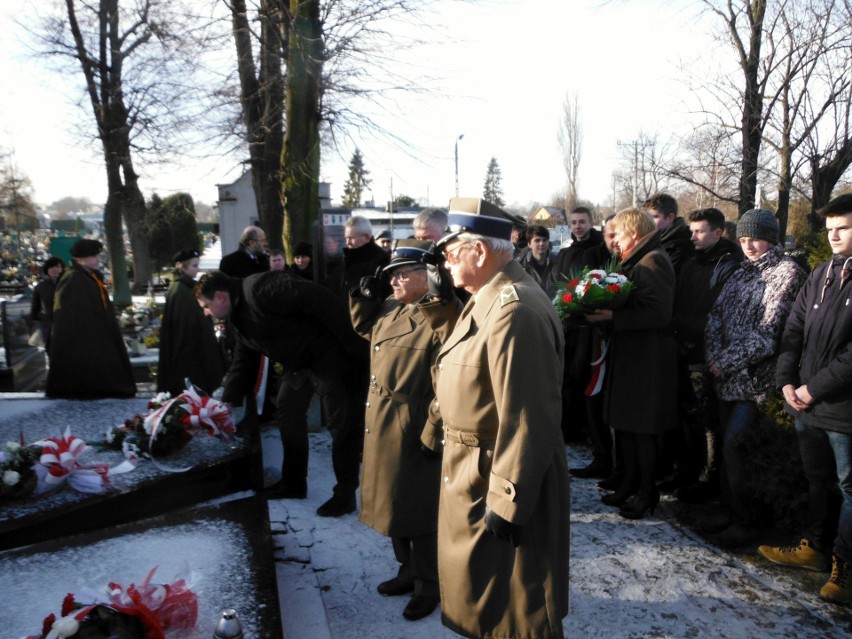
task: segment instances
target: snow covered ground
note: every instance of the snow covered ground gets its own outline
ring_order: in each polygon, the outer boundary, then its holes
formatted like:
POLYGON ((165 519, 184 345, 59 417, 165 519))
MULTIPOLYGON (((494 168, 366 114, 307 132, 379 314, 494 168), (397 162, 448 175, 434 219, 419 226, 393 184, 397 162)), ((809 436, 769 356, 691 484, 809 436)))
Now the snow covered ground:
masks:
MULTIPOLYGON (((592 480, 572 480, 570 612, 564 623, 565 637, 669 639, 712 637, 729 639, 852 638, 852 612, 821 601, 814 590, 804 591, 795 575, 761 561, 748 561, 719 549, 664 517, 654 516, 631 523, 599 501, 601 493, 592 480)), ((396 565, 389 540, 359 523, 355 514, 336 519, 319 518, 314 511, 330 495, 333 482, 328 433, 312 433, 308 499, 270 501, 269 510, 277 545, 276 556, 284 634, 287 639, 433 639, 458 636, 441 626, 439 610, 420 622, 408 622, 400 615, 408 598, 384 598, 375 591, 376 584, 396 574, 396 565)), ((276 478, 281 453, 276 431, 265 432, 264 441, 268 481, 276 478)), ((585 451, 569 449, 569 465, 585 463, 585 451)))
MULTIPOLYGON (((572 480, 570 612, 564 623, 566 637, 603 638, 678 639, 712 637, 736 639, 852 638, 852 611, 821 602, 816 593, 826 575, 804 579, 801 574, 775 567, 757 557, 723 552, 694 533, 678 525, 664 501, 656 516, 633 522, 621 519, 614 510, 599 503, 600 493, 593 480, 572 480)), ((273 500, 268 503, 274 537, 276 569, 284 637, 288 639, 435 639, 457 636, 441 625, 439 610, 420 622, 407 622, 401 614, 408 598, 384 598, 375 591, 376 584, 394 575, 397 568, 389 540, 358 522, 356 513, 335 519, 317 517, 314 510, 331 495, 333 483, 329 433, 312 432, 308 498, 304 500, 273 500)), ((276 428, 263 430, 266 483, 276 481, 280 471, 281 448, 276 428)), ((0 398, 0 414, 6 419, 57 404, 34 395, 13 402, 0 398)), ((586 450, 568 448, 569 464, 574 467, 587 461, 586 450)), ((13 609, 0 608, 0 627, 8 628, 13 609)), ((25 587, 13 578, 16 587, 25 587)))

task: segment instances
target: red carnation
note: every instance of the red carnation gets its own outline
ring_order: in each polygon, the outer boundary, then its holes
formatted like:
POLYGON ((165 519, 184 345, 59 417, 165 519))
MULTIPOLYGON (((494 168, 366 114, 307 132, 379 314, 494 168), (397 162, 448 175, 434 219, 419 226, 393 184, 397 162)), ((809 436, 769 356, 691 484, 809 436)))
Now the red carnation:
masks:
POLYGON ((52 613, 46 617, 43 621, 42 632, 42 636, 46 636, 51 630, 53 625, 56 621, 56 614, 52 613))
POLYGON ((76 603, 74 597, 72 593, 68 593, 63 600, 61 610, 61 614, 63 618, 67 616, 76 609, 76 603))
POLYGON ((572 288, 572 289, 576 287, 580 280, 580 278, 576 277, 567 282, 566 287, 568 288, 572 288))
POLYGON ((621 286, 617 284, 611 284, 607 286, 607 290, 612 292, 615 293, 619 293, 621 290, 621 286))
POLYGON ((572 303, 573 299, 573 294, 570 292, 566 292, 562 297, 562 301, 566 303, 572 303))
POLYGON ((592 279, 596 280, 601 278, 601 275, 598 273, 593 273, 589 274, 590 279, 592 279))

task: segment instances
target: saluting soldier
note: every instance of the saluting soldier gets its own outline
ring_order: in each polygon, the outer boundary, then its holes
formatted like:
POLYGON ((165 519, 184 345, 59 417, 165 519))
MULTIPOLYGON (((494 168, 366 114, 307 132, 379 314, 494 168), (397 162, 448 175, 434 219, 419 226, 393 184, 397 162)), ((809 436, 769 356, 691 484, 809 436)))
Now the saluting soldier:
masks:
MULTIPOLYGON (((483 200, 457 197, 450 202, 449 231, 439 242, 454 283, 473 294, 437 358, 436 399, 443 420, 444 442, 438 526, 439 575, 443 624, 467 637, 563 637, 562 619, 568 612, 569 482, 560 424, 563 345, 563 330, 548 297, 513 258, 512 224, 501 209, 483 200)), ((440 298, 420 305, 428 321, 444 318, 447 306, 440 298)), ((441 444, 426 432, 422 443, 437 451, 441 444)))
POLYGON ((425 260, 431 253, 432 241, 400 240, 393 249, 390 264, 383 270, 390 278, 393 295, 385 300, 382 295, 385 285, 373 276, 363 277, 360 287, 350 291, 350 312, 355 330, 371 343, 370 383, 366 407, 360 521, 380 533, 391 537, 394 553, 400 566, 397 576, 378 585, 378 592, 389 597, 413 593, 402 614, 407 620, 417 620, 431 614, 439 602, 437 563, 437 515, 440 480, 440 455, 422 447, 420 441, 423 429, 440 429, 439 416, 428 414, 433 398, 432 372, 441 344, 439 337, 426 322, 417 305, 429 292, 425 260))

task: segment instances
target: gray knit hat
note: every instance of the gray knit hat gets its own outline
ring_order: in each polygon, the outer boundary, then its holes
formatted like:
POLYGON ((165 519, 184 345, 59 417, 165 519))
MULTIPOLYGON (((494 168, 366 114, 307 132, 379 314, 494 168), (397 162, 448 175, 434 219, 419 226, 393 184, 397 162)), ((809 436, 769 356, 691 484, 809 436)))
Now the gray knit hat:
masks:
POLYGON ((773 212, 767 209, 753 209, 744 213, 737 223, 737 228, 736 235, 737 239, 748 237, 759 240, 764 240, 773 244, 778 244, 779 224, 773 212))

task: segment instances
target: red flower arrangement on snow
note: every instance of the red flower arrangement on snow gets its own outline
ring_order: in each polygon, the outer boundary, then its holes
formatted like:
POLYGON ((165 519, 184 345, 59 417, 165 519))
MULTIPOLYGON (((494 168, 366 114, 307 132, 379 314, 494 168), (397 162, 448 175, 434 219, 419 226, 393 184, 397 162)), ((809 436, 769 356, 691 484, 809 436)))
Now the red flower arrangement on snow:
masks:
POLYGON ((69 593, 63 600, 59 619, 52 613, 43 620, 41 633, 25 639, 61 639, 70 638, 103 639, 118 637, 125 639, 165 639, 167 632, 192 629, 196 624, 198 611, 197 596, 188 586, 185 580, 178 578, 170 584, 151 584, 152 578, 158 567, 156 565, 139 585, 131 584, 126 588, 112 581, 101 591, 86 589, 75 595, 69 593))
POLYGON ((148 405, 148 415, 135 415, 122 425, 111 427, 106 434, 106 446, 122 451, 129 460, 134 461, 141 457, 154 460, 154 456, 164 456, 179 451, 200 431, 209 435, 229 437, 236 431, 230 406, 199 392, 195 388, 190 388, 174 399, 167 393, 159 393, 148 405))
POLYGON ((586 266, 580 273, 557 285, 557 292, 553 301, 561 320, 565 319, 572 314, 589 312, 602 308, 617 308, 623 305, 634 285, 620 270, 620 263, 613 261, 604 269, 590 269, 586 266))

